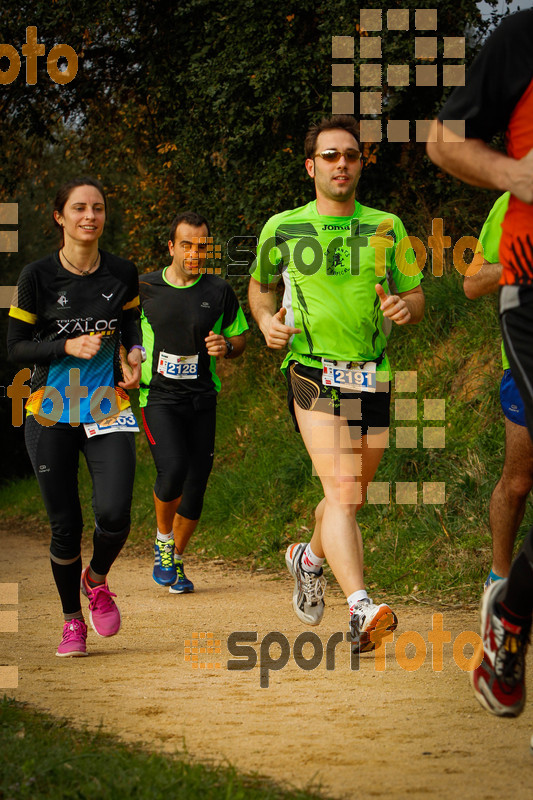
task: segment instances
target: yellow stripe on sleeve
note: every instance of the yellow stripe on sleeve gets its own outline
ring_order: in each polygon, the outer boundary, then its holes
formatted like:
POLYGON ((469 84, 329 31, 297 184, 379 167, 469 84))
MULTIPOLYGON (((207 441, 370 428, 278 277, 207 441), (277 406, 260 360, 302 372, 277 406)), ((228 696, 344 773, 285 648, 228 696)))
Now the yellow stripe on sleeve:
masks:
POLYGON ((31 325, 35 325, 37 321, 37 315, 31 313, 12 305, 8 315, 15 318, 25 322, 31 325))

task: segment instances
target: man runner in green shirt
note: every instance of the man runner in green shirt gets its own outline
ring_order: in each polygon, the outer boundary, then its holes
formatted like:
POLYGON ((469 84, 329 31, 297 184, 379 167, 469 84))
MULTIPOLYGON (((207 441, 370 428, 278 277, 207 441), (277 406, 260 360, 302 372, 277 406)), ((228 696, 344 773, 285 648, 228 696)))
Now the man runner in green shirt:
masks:
POLYGON ((288 375, 289 407, 323 487, 324 497, 315 509, 316 525, 310 544, 291 544, 286 553, 287 566, 295 581, 293 607, 298 617, 307 624, 319 625, 324 611, 322 565, 326 558, 348 601, 354 652, 372 651, 380 634, 397 627, 397 617, 387 604, 373 604, 364 588, 362 539, 356 518, 388 442, 390 393, 389 364, 384 350, 391 324, 417 323, 423 315, 424 303, 419 270, 404 227, 396 216, 360 205, 354 196, 362 168, 357 122, 350 116, 338 115, 311 126, 305 140, 306 170, 315 183, 316 202, 273 216, 265 225, 260 238, 249 289, 250 308, 270 348, 289 350, 281 368, 288 375), (281 276, 285 284, 283 307, 277 310, 276 285, 281 276))

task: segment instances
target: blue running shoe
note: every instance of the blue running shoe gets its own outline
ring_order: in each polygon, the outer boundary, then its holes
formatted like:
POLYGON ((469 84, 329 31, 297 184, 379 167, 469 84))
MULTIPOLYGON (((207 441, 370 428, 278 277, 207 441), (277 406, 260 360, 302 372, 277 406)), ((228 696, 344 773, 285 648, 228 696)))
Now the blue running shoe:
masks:
POLYGON ((194 584, 186 576, 184 572, 183 560, 175 555, 174 562, 177 575, 176 581, 169 587, 169 592, 178 594, 185 593, 190 593, 194 592, 194 584))
POLYGON ((173 584, 177 578, 177 573, 174 561, 174 541, 172 540, 165 542, 160 541, 156 539, 154 546, 155 561, 152 576, 154 581, 159 585, 166 586, 173 584))
POLYGON ((497 575, 491 570, 484 584, 484 591, 487 591, 490 586, 497 581, 502 580, 504 579, 500 576, 497 575))

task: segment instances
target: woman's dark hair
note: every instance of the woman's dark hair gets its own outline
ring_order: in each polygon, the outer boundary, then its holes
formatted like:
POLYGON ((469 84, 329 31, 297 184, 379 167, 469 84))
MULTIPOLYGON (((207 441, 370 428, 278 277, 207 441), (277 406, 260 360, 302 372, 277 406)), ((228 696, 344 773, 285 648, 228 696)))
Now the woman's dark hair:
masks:
MULTIPOLYGON (((71 193, 75 188, 88 185, 97 189, 102 196, 104 202, 104 206, 107 212, 107 203, 105 191, 102 183, 98 180, 89 176, 83 176, 78 178, 74 178, 62 185, 57 192, 54 203, 54 210, 62 215, 66 203, 71 193)), ((52 215, 55 226, 63 233, 62 226, 56 220, 54 215, 52 215)))

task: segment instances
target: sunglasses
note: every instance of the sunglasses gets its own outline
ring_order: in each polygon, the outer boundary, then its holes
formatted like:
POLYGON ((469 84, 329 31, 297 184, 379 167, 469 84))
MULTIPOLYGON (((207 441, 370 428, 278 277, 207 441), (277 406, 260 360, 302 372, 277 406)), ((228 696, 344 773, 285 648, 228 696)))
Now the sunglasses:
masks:
POLYGON ((361 151, 354 149, 349 149, 343 152, 333 149, 329 149, 316 154, 315 157, 319 156, 329 163, 337 163, 340 159, 342 155, 348 163, 354 163, 360 160, 361 156, 361 151))

